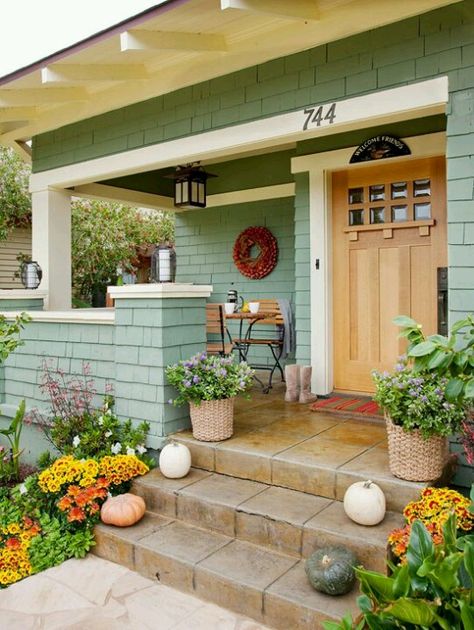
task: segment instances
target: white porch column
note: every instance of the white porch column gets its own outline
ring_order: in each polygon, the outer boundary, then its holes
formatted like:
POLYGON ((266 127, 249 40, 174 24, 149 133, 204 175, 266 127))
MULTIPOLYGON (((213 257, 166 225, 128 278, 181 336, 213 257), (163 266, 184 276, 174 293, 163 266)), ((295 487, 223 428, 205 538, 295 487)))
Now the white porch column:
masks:
POLYGON ((46 292, 45 310, 66 310, 71 308, 71 196, 66 190, 43 190, 32 193, 32 256, 42 268, 43 276, 40 288, 46 292))

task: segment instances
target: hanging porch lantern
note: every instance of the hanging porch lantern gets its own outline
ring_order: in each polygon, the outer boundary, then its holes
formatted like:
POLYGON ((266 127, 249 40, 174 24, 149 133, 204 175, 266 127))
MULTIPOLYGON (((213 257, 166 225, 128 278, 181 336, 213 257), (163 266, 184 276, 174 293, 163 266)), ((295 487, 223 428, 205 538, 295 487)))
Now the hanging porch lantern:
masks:
POLYGON ((164 176, 165 177, 174 180, 174 206, 191 209, 195 207, 206 208, 206 183, 208 178, 212 177, 216 177, 216 175, 206 172, 200 164, 189 164, 181 166, 177 166, 175 172, 164 176))
POLYGON ((40 266, 36 261, 28 260, 24 260, 21 265, 20 270, 20 275, 22 283, 25 289, 37 289, 41 283, 42 275, 42 270, 40 266))
POLYGON ((151 281, 155 283, 162 283, 175 282, 176 272, 176 253, 174 247, 168 243, 164 243, 157 246, 151 257, 151 281))

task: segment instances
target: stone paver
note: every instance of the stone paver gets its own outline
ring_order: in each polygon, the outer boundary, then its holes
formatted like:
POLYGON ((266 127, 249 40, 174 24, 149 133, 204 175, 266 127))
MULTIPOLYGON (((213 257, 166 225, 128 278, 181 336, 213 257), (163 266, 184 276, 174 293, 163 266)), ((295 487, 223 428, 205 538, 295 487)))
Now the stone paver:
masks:
POLYGON ((0 627, 10 630, 60 630, 64 629, 99 630, 121 630, 270 630, 256 622, 199 599, 145 578, 123 567, 92 555, 82 560, 70 560, 57 567, 26 579, 0 592, 0 627))

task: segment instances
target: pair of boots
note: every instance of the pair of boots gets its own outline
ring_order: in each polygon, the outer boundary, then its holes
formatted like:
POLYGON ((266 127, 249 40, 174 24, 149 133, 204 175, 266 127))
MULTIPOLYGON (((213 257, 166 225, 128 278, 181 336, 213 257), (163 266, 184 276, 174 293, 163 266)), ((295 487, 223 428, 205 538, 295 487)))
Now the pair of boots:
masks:
POLYGON ((285 366, 285 372, 286 388, 285 401, 289 402, 310 403, 316 401, 318 397, 311 392, 311 380, 312 370, 311 366, 302 366, 293 364, 285 366))

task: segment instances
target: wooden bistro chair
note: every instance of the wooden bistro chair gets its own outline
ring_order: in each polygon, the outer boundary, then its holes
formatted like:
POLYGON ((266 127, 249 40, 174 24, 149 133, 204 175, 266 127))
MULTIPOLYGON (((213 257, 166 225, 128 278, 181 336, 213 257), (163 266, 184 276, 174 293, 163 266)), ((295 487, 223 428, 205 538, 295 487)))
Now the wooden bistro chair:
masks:
POLYGON ((206 329, 207 339, 206 352, 209 354, 225 356, 231 354, 233 349, 233 343, 229 342, 224 313, 224 309, 222 304, 210 303, 206 305, 206 329))
POLYGON ((248 302, 259 302, 259 314, 264 314, 268 313, 268 317, 257 320, 251 327, 245 338, 238 340, 239 345, 245 348, 245 354, 248 354, 250 347, 262 347, 266 346, 270 349, 273 359, 272 365, 260 365, 252 364, 253 368, 270 371, 269 379, 267 385, 262 384, 264 393, 268 393, 272 386, 272 381, 274 373, 278 369, 281 375, 282 381, 284 381, 284 373, 280 360, 283 353, 283 346, 285 330, 283 317, 279 307, 278 301, 274 299, 255 299, 248 302))

